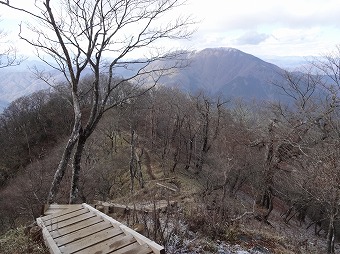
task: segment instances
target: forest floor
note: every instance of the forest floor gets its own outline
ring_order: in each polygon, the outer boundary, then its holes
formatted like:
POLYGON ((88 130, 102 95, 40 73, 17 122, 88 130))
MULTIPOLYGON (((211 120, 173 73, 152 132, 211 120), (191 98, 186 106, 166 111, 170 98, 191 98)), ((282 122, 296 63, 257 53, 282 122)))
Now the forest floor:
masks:
MULTIPOLYGON (((133 228, 136 223, 143 223, 147 226, 142 233, 160 243, 165 245, 167 254, 184 253, 257 254, 319 254, 326 253, 326 232, 322 230, 319 237, 314 234, 314 227, 307 228, 310 223, 308 219, 302 224, 294 217, 287 224, 281 216, 283 208, 276 204, 268 220, 269 224, 256 220, 253 211, 254 198, 249 190, 239 190, 236 195, 225 199, 228 219, 222 220, 205 207, 214 202, 202 203, 202 184, 198 178, 184 172, 176 172, 176 174, 166 176, 159 170, 154 170, 149 178, 145 182, 145 188, 136 188, 134 193, 127 191, 125 195, 110 201, 115 203, 150 211, 148 216, 144 213, 130 212, 129 216, 116 214, 114 218, 133 228), (155 220, 156 213, 151 212, 158 205, 162 206, 155 220), (160 223, 158 234, 154 231, 155 221, 160 223), (246 212, 246 215, 239 219, 234 219, 246 212), (169 207, 165 209, 167 202, 169 207)), ((44 254, 49 252, 41 244, 41 240, 35 241, 25 235, 23 227, 8 232, 0 238, 0 253, 23 253, 44 254)), ((340 253, 340 245, 336 243, 336 253, 340 253)), ((218 195, 212 195, 209 199, 220 199, 218 195)))
MULTIPOLYGON (((241 214, 247 212, 247 215, 238 220, 216 227, 208 224, 221 223, 207 210, 201 209, 208 204, 198 203, 201 198, 201 184, 192 175, 177 173, 173 176, 164 177, 160 172, 153 172, 157 180, 150 180, 144 188, 127 197, 123 197, 113 200, 119 203, 127 202, 132 206, 151 206, 160 202, 168 201, 177 205, 176 211, 170 209, 171 214, 165 213, 159 218, 167 229, 163 230, 169 234, 162 237, 166 240, 166 249, 168 254, 175 253, 207 253, 270 254, 317 254, 326 253, 326 232, 322 229, 319 236, 315 235, 313 226, 306 228, 312 223, 307 218, 305 222, 301 223, 294 217, 286 224, 282 216, 283 208, 276 204, 268 220, 269 224, 257 220, 252 212, 254 203, 254 199, 249 191, 240 190, 234 197, 228 197, 226 201, 230 215, 229 221, 241 214), (222 230, 214 236, 211 235, 211 230, 222 230), (206 231, 200 227, 200 223, 207 226, 206 231)), ((123 222, 131 225, 136 222, 145 221, 145 217, 136 221, 120 218, 123 222)), ((336 253, 340 253, 340 245, 336 243, 336 253)), ((148 238, 152 230, 148 230, 148 238)))

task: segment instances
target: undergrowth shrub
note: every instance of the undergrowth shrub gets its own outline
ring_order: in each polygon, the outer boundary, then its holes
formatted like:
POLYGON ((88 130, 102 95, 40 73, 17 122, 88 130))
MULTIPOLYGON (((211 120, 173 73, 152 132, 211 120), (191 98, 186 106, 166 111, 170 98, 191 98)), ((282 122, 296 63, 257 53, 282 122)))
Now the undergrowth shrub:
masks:
POLYGON ((229 226, 229 222, 227 217, 217 208, 211 208, 211 206, 204 204, 200 205, 194 206, 187 211, 185 215, 189 230, 195 232, 199 232, 209 237, 213 240, 225 240, 227 235, 227 231, 229 226))
POLYGON ((30 237, 25 234, 25 228, 23 227, 19 227, 19 228, 8 230, 4 235, 0 236, 0 253, 5 254, 48 254, 49 252, 45 246, 44 247, 42 243, 33 241, 30 237))

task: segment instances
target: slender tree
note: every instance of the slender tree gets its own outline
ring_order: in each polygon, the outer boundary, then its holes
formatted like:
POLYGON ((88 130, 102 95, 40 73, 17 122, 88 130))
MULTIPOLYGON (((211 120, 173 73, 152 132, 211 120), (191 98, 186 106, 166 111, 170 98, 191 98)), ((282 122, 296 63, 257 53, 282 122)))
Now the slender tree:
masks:
MULTIPOLYGON (((135 89, 123 90, 124 85, 129 81, 135 84, 142 85, 151 80, 153 85, 158 81, 161 75, 179 65, 179 61, 171 61, 171 65, 161 65, 162 60, 178 58, 181 52, 172 51, 176 53, 163 52, 157 45, 159 40, 186 39, 193 33, 187 29, 193 23, 190 17, 180 17, 167 19, 174 10, 184 3, 180 0, 67 0, 52 1, 46 0, 35 1, 35 12, 27 10, 6 1, 0 1, 1 4, 13 9, 29 14, 37 22, 33 24, 27 23, 21 25, 19 37, 36 48, 39 58, 63 74, 71 91, 74 116, 73 128, 56 171, 48 197, 48 203, 55 202, 59 187, 65 173, 67 165, 73 154, 72 163, 72 180, 69 203, 75 203, 77 198, 81 158, 87 140, 95 129, 103 114, 111 108, 128 101, 131 97, 136 96, 135 89), (91 85, 88 91, 92 94, 89 113, 85 115, 81 107, 81 79, 89 69, 92 73, 91 85), (152 54, 146 55, 143 59, 134 61, 127 61, 128 57, 144 50, 149 50, 152 54), (125 68, 130 75, 126 78, 115 79, 116 70, 120 68, 125 68), (53 64, 48 63, 46 56, 54 60, 53 64), (157 65, 151 64, 157 61, 157 65)), ((51 79, 39 73, 40 77, 53 86, 51 79)))
POLYGON ((199 173, 202 169, 206 159, 207 154, 211 148, 212 144, 217 138, 221 128, 220 124, 223 106, 226 102, 222 102, 220 98, 214 103, 209 99, 203 95, 202 97, 201 95, 196 98, 196 107, 200 117, 199 121, 201 125, 202 130, 201 131, 200 139, 201 146, 198 153, 197 160, 195 165, 196 173, 199 173))

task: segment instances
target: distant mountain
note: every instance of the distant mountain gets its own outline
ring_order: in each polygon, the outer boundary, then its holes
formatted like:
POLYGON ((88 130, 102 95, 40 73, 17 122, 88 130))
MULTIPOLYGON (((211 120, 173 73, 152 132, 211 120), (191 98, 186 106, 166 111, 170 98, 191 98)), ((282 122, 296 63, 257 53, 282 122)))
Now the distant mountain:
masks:
POLYGON ((189 66, 183 69, 179 69, 176 73, 168 77, 162 79, 163 84, 168 86, 177 87, 183 90, 193 93, 203 91, 211 95, 222 95, 227 98, 234 97, 242 97, 247 99, 274 100, 279 99, 279 94, 276 87, 270 84, 281 79, 283 70, 275 65, 264 61, 254 56, 233 48, 209 48, 201 51, 195 51, 188 54, 189 66))
POLYGON ((0 112, 5 107, 12 101, 19 97, 33 93, 35 91, 43 89, 49 87, 41 81, 36 79, 31 71, 25 70, 21 70, 17 71, 15 68, 11 69, 1 69, 0 72, 0 112))
MULTIPOLYGON (((276 87, 269 84, 274 80, 279 80, 281 77, 282 69, 275 65, 262 60, 254 56, 233 48, 208 48, 200 51, 186 52, 187 59, 190 63, 188 67, 176 70, 174 74, 161 78, 161 84, 168 86, 177 87, 182 90, 192 93, 203 91, 211 95, 222 95, 226 98, 235 97, 242 97, 246 99, 273 100, 281 99, 276 87)), ((48 88, 48 86, 40 80, 36 79, 32 72, 28 70, 27 66, 37 66, 42 69, 53 71, 39 61, 25 61, 21 66, 8 68, 0 69, 0 111, 12 101, 21 96, 26 95, 38 90, 48 88)), ((123 76, 132 72, 122 69, 117 72, 117 76, 123 76)), ((58 79, 62 79, 61 74, 54 72, 58 79)))
POLYGON ((295 71, 300 69, 304 66, 309 64, 310 61, 314 61, 312 60, 315 59, 315 56, 264 56, 260 58, 267 62, 272 63, 282 68, 295 71))
POLYGON ((65 80, 63 74, 52 68, 46 64, 41 61, 37 60, 26 60, 18 66, 13 66, 5 68, 0 69, 0 112, 2 112, 4 108, 8 106, 10 102, 22 96, 28 95, 34 92, 45 89, 49 89, 50 86, 37 77, 34 73, 33 69, 35 68, 40 71, 44 71, 53 77, 53 79, 57 81, 61 81, 65 80))

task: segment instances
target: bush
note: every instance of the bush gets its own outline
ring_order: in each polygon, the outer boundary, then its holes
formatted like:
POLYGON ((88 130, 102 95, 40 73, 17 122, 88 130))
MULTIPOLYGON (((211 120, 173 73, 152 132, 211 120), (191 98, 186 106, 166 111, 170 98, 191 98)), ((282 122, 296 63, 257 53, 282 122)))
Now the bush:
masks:
POLYGON ((188 230, 195 232, 199 232, 210 237, 213 240, 225 240, 226 234, 228 227, 228 219, 223 216, 219 211, 219 209, 209 209, 204 205, 193 207, 186 213, 186 220, 188 224, 188 230))
POLYGON ((33 254, 48 254, 49 252, 45 246, 43 246, 43 244, 39 242, 34 242, 30 237, 25 234, 25 228, 23 227, 19 227, 21 228, 12 229, 8 231, 3 235, 0 238, 0 253, 7 254, 24 254, 28 253, 33 254))

